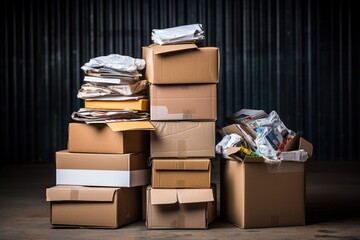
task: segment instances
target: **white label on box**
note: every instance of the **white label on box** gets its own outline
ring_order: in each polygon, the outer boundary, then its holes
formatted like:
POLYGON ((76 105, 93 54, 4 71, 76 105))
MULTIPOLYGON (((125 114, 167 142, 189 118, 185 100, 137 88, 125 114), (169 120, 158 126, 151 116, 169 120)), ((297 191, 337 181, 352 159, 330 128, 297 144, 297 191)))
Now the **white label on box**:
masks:
POLYGON ((56 184, 72 185, 89 186, 128 187, 147 185, 150 183, 150 169, 146 169, 129 171, 123 171, 101 170, 90 170, 68 169, 56 169, 56 184))
POLYGON ((168 112, 168 108, 165 106, 150 106, 150 110, 151 120, 176 120, 189 119, 189 117, 185 118, 185 114, 181 113, 172 113, 172 114, 168 112))

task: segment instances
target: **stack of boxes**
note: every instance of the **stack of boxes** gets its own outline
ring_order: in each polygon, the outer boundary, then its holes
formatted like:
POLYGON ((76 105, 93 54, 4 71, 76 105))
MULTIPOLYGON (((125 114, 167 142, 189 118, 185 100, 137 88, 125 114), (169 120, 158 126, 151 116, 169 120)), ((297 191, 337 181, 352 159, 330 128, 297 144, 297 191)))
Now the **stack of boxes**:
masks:
POLYGON ((147 186, 150 182, 150 169, 147 163, 149 155, 149 135, 148 131, 134 130, 143 128, 143 120, 134 122, 117 122, 97 124, 75 123, 69 123, 68 149, 56 152, 56 186, 47 189, 47 201, 51 201, 51 223, 55 225, 116 228, 141 219, 143 214, 142 206, 143 186, 147 186), (133 131, 117 131, 129 128, 133 131))
POLYGON ((211 158, 215 157, 215 121, 217 117, 217 90, 219 59, 219 49, 214 47, 198 47, 194 44, 177 44, 173 45, 153 45, 143 48, 143 58, 146 62, 145 78, 150 81, 150 110, 151 122, 155 129, 151 134, 150 143, 150 153, 152 161, 152 177, 151 186, 147 187, 146 200, 146 224, 149 229, 176 228, 207 228, 209 223, 216 218, 216 186, 211 183, 211 158))
MULTIPOLYGON (((216 200, 216 185, 211 183, 211 159, 215 157, 215 122, 217 118, 217 85, 219 78, 219 49, 214 47, 199 47, 194 44, 174 44, 170 45, 154 45, 143 47, 143 58, 146 62, 145 78, 150 82, 150 112, 151 124, 147 121, 110 122, 101 124, 69 123, 68 149, 56 153, 56 186, 47 190, 47 201, 51 201, 51 221, 52 225, 69 226, 102 227, 116 228, 146 217, 146 224, 149 229, 205 229, 217 217, 216 200), (148 164, 150 142, 151 170, 148 164), (149 132, 142 130, 153 130, 149 139, 149 132)), ((285 160, 278 164, 269 164, 261 157, 247 156, 240 161, 230 156, 240 149, 232 148, 227 153, 231 158, 221 159, 221 215, 227 221, 242 228, 305 225, 305 163, 285 160)), ((105 109, 109 110, 130 109, 148 112, 149 102, 147 98, 124 101, 85 100, 85 107, 89 109, 105 109)), ((311 157, 313 148, 311 143, 297 135, 284 147, 286 151, 304 149, 311 157)), ((234 124, 223 128, 222 132, 228 135, 235 133, 242 136, 239 126, 234 124)))

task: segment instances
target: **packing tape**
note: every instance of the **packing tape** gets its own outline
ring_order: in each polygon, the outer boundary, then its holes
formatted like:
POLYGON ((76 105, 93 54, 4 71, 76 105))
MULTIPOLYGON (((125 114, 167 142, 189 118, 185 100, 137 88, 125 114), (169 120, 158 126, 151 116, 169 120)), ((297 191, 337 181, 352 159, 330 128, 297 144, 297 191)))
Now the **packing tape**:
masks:
POLYGON ((178 155, 181 159, 181 157, 186 157, 186 140, 182 139, 180 139, 177 141, 178 155))
POLYGON ((292 162, 281 162, 279 163, 266 163, 268 173, 299 173, 304 172, 304 163, 292 162))
POLYGON ((70 193, 70 200, 78 200, 79 198, 79 190, 71 190, 70 193))
POLYGON ((178 162, 177 169, 182 170, 186 169, 185 168, 185 163, 183 160, 182 162, 178 162))

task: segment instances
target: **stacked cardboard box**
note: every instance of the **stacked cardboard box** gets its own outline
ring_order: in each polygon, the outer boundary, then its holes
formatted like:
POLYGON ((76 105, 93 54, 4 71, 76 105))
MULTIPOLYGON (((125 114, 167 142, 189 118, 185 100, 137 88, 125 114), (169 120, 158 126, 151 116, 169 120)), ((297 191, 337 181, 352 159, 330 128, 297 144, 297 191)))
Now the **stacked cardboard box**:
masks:
MULTIPOLYGON (((147 186, 150 182, 150 171, 147 161, 149 154, 149 133, 140 129, 147 128, 146 121, 115 122, 95 124, 77 123, 73 122, 69 124, 68 149, 56 152, 56 186, 47 189, 47 201, 51 201, 51 221, 52 225, 68 226, 101 227, 115 228, 141 219, 143 214, 142 206, 143 186, 147 186)), ((142 105, 136 110, 148 111, 148 106, 143 106, 144 99, 130 101, 122 101, 121 109, 133 109, 136 102, 142 105)), ((101 104, 102 108, 118 110, 119 105, 113 106, 114 102, 106 103, 98 100, 97 104, 101 104)))
POLYGON ((145 78, 150 81, 150 118, 155 130, 151 133, 150 146, 150 152, 152 160, 152 185, 147 188, 147 203, 146 221, 148 229, 181 228, 207 228, 209 223, 216 218, 216 186, 211 183, 211 158, 215 157, 215 121, 217 117, 217 90, 219 59, 219 49, 214 47, 198 47, 194 44, 176 44, 174 45, 153 45, 143 48, 143 57, 146 62, 145 78))

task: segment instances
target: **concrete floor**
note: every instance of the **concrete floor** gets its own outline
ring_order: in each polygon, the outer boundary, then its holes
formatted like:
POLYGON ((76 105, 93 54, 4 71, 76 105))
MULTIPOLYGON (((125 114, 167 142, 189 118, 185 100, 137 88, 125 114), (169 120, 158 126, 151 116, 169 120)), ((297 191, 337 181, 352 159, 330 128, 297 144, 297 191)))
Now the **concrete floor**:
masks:
MULTIPOLYGON (((51 165, 6 165, 1 167, 0 174, 0 239, 115 239, 233 239, 360 239, 360 163, 354 163, 308 162, 306 177, 307 186, 306 203, 306 212, 307 226, 251 229, 246 230, 238 228, 220 219, 210 225, 208 230, 146 230, 143 220, 115 230, 107 229, 54 229, 49 222, 49 203, 45 201, 45 188, 55 185, 55 167, 51 165)), ((215 183, 219 181, 219 165, 215 164, 213 175, 215 183)))

